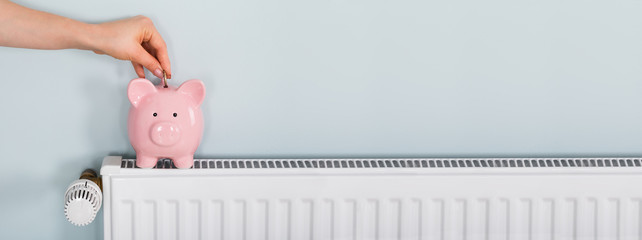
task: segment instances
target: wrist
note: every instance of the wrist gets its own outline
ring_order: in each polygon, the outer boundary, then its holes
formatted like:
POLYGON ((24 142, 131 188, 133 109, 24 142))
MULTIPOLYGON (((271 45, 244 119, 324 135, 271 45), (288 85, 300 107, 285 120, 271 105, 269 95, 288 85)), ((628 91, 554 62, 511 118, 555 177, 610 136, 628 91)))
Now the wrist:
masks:
POLYGON ((77 32, 76 36, 78 36, 76 45, 78 49, 96 51, 102 50, 101 43, 102 38, 100 37, 101 33, 101 28, 99 24, 90 24, 81 22, 77 32))

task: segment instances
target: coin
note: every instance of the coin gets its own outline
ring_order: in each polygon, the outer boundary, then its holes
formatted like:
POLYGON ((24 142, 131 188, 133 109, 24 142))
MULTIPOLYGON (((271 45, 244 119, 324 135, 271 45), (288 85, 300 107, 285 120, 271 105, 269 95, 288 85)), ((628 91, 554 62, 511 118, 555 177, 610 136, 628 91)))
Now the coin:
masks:
POLYGON ((168 88, 166 73, 163 69, 163 77, 162 82, 164 83, 162 83, 164 87, 164 88, 168 88))

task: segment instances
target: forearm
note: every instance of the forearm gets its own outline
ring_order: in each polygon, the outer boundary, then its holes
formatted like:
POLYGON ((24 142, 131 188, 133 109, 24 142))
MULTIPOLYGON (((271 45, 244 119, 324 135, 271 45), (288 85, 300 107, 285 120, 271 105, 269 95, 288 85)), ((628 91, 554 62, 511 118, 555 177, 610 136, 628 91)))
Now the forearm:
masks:
POLYGON ((95 29, 94 25, 83 23, 75 20, 52 14, 27 8, 11 2, 7 0, 0 0, 0 46, 41 49, 65 49, 70 48, 90 50, 95 50, 94 43, 92 39, 95 29))

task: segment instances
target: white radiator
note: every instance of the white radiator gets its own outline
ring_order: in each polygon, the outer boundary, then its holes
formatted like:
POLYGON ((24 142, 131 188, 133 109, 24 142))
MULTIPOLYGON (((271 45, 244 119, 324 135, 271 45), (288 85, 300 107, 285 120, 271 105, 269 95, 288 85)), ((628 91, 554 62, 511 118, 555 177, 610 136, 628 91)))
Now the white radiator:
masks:
POLYGON ((103 178, 105 239, 273 239, 438 239, 442 240, 477 239, 642 239, 642 167, 640 158, 557 158, 445 159, 196 159, 193 169, 173 169, 170 160, 160 161, 155 169, 135 169, 134 160, 107 156, 100 171, 103 178))

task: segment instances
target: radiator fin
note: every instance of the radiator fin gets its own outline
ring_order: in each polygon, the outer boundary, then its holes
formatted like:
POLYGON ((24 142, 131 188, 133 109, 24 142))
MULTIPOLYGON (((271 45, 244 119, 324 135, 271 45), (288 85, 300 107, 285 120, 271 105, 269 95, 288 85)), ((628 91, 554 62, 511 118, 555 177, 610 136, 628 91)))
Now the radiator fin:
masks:
POLYGON ((205 219, 204 217, 205 232, 205 239, 220 240, 224 239, 224 217, 223 219, 224 213, 224 208, 225 206, 222 200, 213 200, 204 206, 207 209, 205 219))
POLYGON ((180 209, 177 201, 172 200, 168 200, 163 202, 163 215, 160 219, 161 223, 160 222, 161 233, 162 239, 167 240, 175 240, 180 239, 179 234, 179 218, 180 214, 179 213, 180 209))

